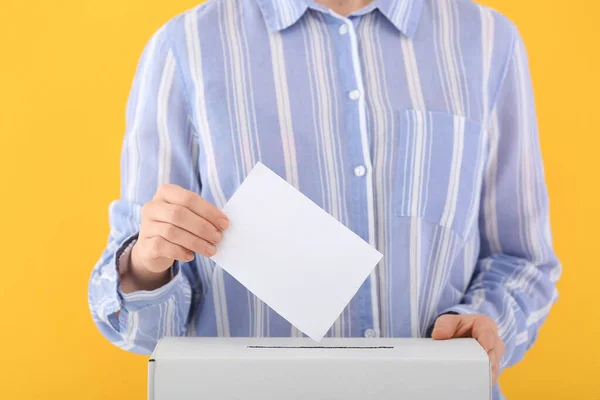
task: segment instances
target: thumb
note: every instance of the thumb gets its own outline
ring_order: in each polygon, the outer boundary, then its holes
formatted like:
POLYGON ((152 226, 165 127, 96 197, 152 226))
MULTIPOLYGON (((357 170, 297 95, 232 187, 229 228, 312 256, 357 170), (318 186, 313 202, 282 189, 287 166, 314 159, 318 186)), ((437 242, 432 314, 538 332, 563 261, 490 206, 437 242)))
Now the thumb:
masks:
POLYGON ((434 328, 432 332, 432 338, 436 340, 440 340, 453 338, 456 332, 460 322, 461 316, 457 315, 446 314, 439 317, 434 324, 434 328))

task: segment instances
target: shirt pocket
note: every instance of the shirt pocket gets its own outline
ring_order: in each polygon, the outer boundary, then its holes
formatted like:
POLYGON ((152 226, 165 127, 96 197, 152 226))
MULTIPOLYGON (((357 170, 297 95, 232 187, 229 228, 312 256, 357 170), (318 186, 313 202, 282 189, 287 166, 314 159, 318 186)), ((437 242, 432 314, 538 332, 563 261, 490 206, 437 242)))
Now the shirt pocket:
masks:
POLYGON ((484 137, 481 123, 460 116, 438 112, 408 109, 398 111, 399 127, 399 142, 395 188, 396 195, 395 208, 397 216, 419 217, 431 223, 448 228, 464 238, 477 214, 483 158, 483 149, 484 137))

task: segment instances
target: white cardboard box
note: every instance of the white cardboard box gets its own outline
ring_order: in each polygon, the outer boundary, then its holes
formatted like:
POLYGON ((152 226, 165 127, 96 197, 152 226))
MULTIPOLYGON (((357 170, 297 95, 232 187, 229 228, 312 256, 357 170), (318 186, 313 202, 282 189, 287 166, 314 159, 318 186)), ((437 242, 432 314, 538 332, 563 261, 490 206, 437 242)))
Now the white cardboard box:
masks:
POLYGON ((445 341, 434 341, 430 339, 325 339, 319 344, 307 338, 185 338, 167 337, 160 341, 149 361, 149 400, 231 400, 235 399, 278 400, 374 400, 402 399, 491 400, 491 372, 488 356, 474 339, 456 339, 445 341))

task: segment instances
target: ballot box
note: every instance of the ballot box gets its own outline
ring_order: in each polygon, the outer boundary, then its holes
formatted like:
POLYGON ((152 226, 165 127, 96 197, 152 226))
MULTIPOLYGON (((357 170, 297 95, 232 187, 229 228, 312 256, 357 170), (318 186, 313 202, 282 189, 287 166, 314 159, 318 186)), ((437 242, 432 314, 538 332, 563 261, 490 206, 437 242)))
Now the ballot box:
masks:
POLYGON ((307 338, 186 338, 166 337, 159 342, 149 361, 148 400, 267 400, 381 400, 402 399, 491 400, 491 371, 488 355, 474 339, 456 339, 445 341, 436 341, 429 339, 399 339, 325 338, 319 343, 307 338))

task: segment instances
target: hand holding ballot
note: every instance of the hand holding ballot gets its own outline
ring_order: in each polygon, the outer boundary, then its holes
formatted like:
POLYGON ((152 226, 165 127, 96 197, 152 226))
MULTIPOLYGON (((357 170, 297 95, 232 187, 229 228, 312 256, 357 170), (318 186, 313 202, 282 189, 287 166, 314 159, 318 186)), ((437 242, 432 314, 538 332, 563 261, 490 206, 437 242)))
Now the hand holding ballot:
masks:
POLYGON ((188 262, 194 259, 194 252, 209 257, 216 253, 215 245, 221 241, 223 236, 223 231, 229 227, 229 219, 217 208, 195 193, 174 185, 167 184, 160 187, 151 201, 142 207, 142 220, 138 238, 131 252, 131 258, 126 271, 121 271, 121 289, 125 292, 143 289, 151 290, 161 286, 170 279, 168 272, 174 261, 188 262))

